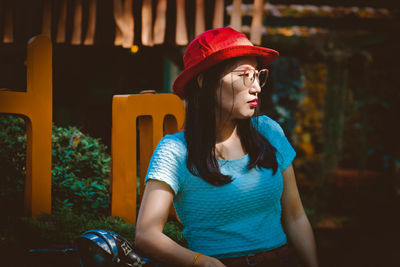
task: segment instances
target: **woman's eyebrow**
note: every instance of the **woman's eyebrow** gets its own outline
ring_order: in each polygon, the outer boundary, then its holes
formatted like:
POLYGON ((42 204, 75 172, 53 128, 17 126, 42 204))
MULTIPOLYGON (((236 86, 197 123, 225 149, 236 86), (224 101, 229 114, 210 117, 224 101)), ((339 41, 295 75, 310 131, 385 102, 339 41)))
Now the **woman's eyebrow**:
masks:
POLYGON ((250 69, 255 70, 255 68, 251 66, 247 66, 243 67, 241 66, 240 68, 236 69, 234 69, 234 71, 245 70, 249 70, 250 69))

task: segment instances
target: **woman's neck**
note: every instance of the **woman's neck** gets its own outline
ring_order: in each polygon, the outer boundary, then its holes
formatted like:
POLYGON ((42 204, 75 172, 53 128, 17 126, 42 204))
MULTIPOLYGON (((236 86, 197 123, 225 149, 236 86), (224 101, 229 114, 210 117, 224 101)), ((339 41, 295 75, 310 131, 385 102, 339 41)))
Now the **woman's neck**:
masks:
POLYGON ((232 137, 237 135, 237 122, 234 120, 230 120, 218 121, 217 119, 217 124, 216 131, 217 129, 216 136, 216 142, 218 143, 223 142, 228 139, 232 137))
POLYGON ((221 158, 225 160, 231 160, 243 157, 246 153, 241 143, 240 138, 237 132, 237 122, 228 120, 221 123, 217 123, 217 135, 215 149, 216 149, 217 157, 221 158))

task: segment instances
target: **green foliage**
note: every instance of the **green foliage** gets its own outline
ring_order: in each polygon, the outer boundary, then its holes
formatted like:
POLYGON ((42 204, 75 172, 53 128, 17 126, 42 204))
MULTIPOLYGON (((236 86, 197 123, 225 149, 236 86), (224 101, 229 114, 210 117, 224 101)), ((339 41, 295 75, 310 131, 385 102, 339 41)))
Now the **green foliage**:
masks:
POLYGON ((183 232, 184 226, 180 223, 176 221, 168 221, 165 226, 163 232, 168 236, 179 244, 185 247, 189 247, 188 246, 187 242, 183 235, 183 232))
MULTIPOLYGON (((52 146, 52 197, 54 207, 71 207, 74 211, 81 212, 89 212, 93 214, 108 214, 110 199, 109 194, 110 156, 106 151, 106 146, 100 143, 99 140, 83 134, 75 127, 57 127, 53 125, 52 146)), ((26 133, 23 119, 18 117, 8 115, 0 117, 0 169, 3 176, 1 180, 1 200, 5 200, 7 204, 1 203, 4 207, 10 210, 21 210, 22 208, 25 174, 26 133)))
MULTIPOLYGON (((110 216, 98 216, 88 213, 76 213, 70 208, 61 208, 56 210, 51 214, 44 214, 36 219, 27 217, 21 217, 11 216, 5 217, 3 214, 1 220, 7 227, 2 227, 1 233, 0 244, 3 248, 9 245, 18 247, 31 248, 47 248, 56 246, 65 247, 74 245, 75 239, 88 230, 97 229, 111 230, 121 235, 133 244, 135 235, 135 226, 131 224, 127 224, 122 218, 110 216)), ((164 233, 179 244, 188 247, 182 233, 183 227, 179 222, 171 221, 165 225, 164 233)))
POLYGON ((106 214, 109 208, 109 186, 110 164, 110 157, 106 152, 106 148, 99 140, 83 134, 75 127, 62 128, 53 126, 53 147, 52 151, 53 157, 52 167, 53 187, 53 192, 57 201, 64 206, 72 206, 74 210, 85 212, 106 214))
POLYGON ((79 213, 73 212, 71 208, 62 208, 55 211, 51 214, 44 214, 37 219, 26 217, 7 217, 6 219, 7 230, 2 235, 2 242, 9 243, 22 244, 27 247, 45 247, 57 245, 72 246, 75 239, 85 231, 93 229, 99 229, 112 230, 132 241, 134 240, 135 227, 124 222, 121 218, 115 217, 95 216, 89 213, 79 213))
MULTIPOLYGON (((11 246, 28 248, 35 247, 47 247, 59 244, 66 246, 72 245, 74 240, 85 231, 92 229, 102 229, 114 231, 134 243, 135 226, 125 223, 122 218, 105 216, 108 212, 110 203, 109 192, 110 157, 106 152, 106 147, 100 143, 98 139, 85 135, 75 127, 69 127, 65 128, 53 126, 52 149, 52 187, 53 213, 43 215, 36 219, 17 216, 21 213, 12 211, 17 210, 22 211, 25 171, 26 134, 24 119, 16 116, 4 115, 0 117, 0 167, 1 179, 0 202, 4 213, 0 219, 5 227, 1 227, 0 234, 0 246, 5 247, 11 246)), ((183 246, 188 246, 183 236, 183 226, 178 222, 173 221, 166 224, 164 233, 183 246)))
POLYGON ((25 125, 23 119, 19 117, 8 116, 0 116, 0 171, 1 175, 0 184, 0 201, 1 209, 4 210, 9 207, 10 212, 16 213, 15 207, 19 206, 22 211, 25 170, 25 156, 26 146, 25 125))

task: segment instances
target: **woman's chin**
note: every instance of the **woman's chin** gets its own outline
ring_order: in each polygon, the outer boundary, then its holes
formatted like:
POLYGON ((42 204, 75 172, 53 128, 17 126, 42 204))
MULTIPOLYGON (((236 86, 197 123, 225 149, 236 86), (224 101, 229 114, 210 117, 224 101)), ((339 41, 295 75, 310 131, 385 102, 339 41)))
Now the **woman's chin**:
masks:
POLYGON ((253 117, 254 113, 255 113, 255 109, 245 112, 239 113, 241 114, 237 116, 239 120, 240 119, 247 119, 253 117))

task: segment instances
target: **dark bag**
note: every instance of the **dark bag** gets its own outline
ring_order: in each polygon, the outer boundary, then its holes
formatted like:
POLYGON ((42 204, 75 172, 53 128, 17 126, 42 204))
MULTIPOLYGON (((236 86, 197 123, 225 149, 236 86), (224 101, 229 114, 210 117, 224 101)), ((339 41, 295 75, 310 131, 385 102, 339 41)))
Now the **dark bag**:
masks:
POLYGON ((134 248, 127 240, 114 232, 100 229, 88 231, 81 235, 76 241, 78 252, 82 267, 125 266, 130 267, 137 266, 141 267, 144 263, 144 260, 142 259, 135 253, 134 248))
POLYGON ((141 266, 148 260, 140 257, 135 253, 134 248, 127 240, 114 232, 100 229, 90 230, 84 233, 75 240, 75 245, 73 248, 53 249, 29 249, 27 262, 30 263, 26 266, 39 266, 43 267, 52 266, 66 266, 70 267, 74 266, 87 267, 118 267, 116 266, 127 267, 141 266))

